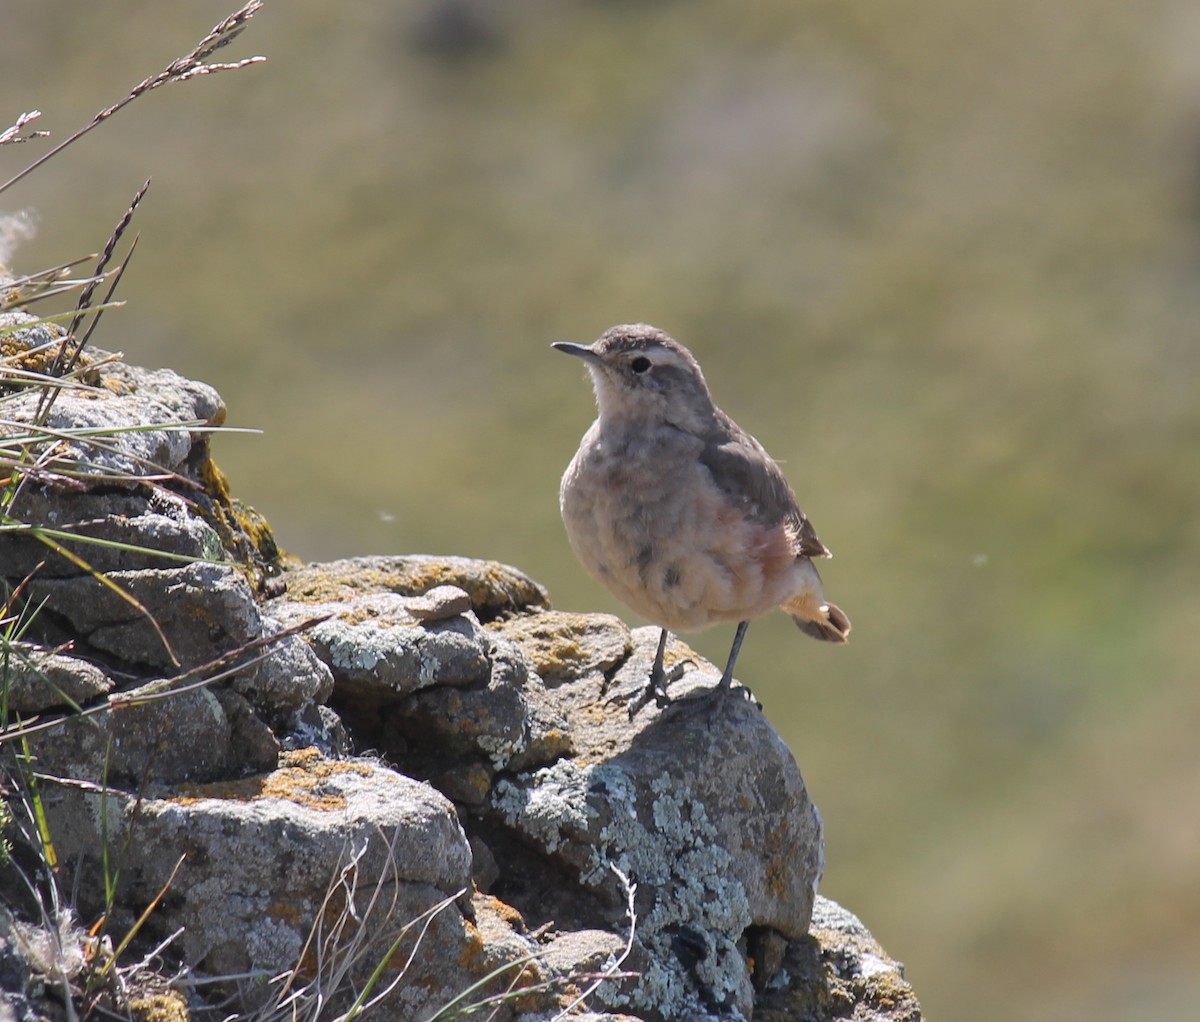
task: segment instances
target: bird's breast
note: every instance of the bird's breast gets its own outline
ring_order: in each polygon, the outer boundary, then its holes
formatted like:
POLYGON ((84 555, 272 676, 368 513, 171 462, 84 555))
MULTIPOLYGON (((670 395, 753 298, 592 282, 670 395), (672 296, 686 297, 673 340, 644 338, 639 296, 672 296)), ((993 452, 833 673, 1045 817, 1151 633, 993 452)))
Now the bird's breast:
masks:
POLYGON ((736 502, 718 488, 698 458, 700 441, 674 435, 605 441, 589 434, 563 477, 559 500, 569 541, 580 562, 620 600, 653 622, 676 631, 693 631, 721 621, 742 620, 761 615, 794 595, 795 553, 783 523, 771 526, 752 520, 736 502))

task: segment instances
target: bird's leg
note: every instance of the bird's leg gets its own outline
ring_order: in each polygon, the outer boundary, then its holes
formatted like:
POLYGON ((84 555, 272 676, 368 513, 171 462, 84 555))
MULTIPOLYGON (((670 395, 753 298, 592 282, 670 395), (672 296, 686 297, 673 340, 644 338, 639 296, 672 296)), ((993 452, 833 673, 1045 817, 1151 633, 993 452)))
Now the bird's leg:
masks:
POLYGON ((652 665, 648 681, 651 688, 661 690, 665 696, 664 672, 663 665, 666 644, 668 640, 668 630, 664 627, 660 633, 660 637, 657 645, 655 658, 652 665))
POLYGON ((668 630, 664 628, 661 632, 652 667, 646 682, 641 691, 628 702, 630 720, 653 699, 657 706, 662 708, 670 702, 667 691, 669 684, 683 676, 687 660, 675 664, 669 672, 665 671, 663 663, 666 644, 669 636, 668 630))
MULTIPOLYGON (((676 703, 678 720, 702 710, 707 714, 708 728, 712 729, 725 704, 724 695, 732 689, 733 672, 736 660, 750 622, 746 620, 738 624, 724 672, 716 685, 701 694, 676 703)), ((747 700, 761 708, 748 688, 742 687, 737 691, 747 700)))
POLYGON ((725 668, 720 680, 713 693, 727 691, 731 688, 733 677, 734 666, 746 633, 750 624, 749 620, 744 620, 738 624, 725 668))

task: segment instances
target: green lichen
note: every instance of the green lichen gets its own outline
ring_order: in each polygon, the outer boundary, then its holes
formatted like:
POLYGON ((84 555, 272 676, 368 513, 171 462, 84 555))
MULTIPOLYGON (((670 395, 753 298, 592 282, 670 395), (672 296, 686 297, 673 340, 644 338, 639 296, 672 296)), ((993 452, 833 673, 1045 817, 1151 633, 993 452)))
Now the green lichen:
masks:
POLYGON ((230 557, 258 584, 295 563, 278 545, 270 525, 262 515, 231 494, 228 481, 211 456, 207 439, 201 438, 196 441, 191 457, 202 492, 200 499, 192 495, 197 510, 219 538, 225 556, 230 557))

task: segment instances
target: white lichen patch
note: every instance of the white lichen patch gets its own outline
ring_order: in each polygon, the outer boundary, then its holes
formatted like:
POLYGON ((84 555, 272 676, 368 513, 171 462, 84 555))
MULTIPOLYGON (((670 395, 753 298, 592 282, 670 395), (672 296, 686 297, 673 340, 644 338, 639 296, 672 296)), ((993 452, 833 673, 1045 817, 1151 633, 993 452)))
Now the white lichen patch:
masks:
POLYGON ((705 807, 683 780, 664 771, 645 787, 621 767, 610 762, 586 768, 565 760, 521 782, 500 781, 493 801, 509 823, 540 841, 550 854, 572 841, 584 862, 579 879, 588 886, 610 881, 610 861, 636 883, 642 898, 652 892, 650 908, 639 906, 636 934, 652 963, 632 990, 606 986, 598 994, 610 1007, 655 1010, 669 1017, 704 1019, 715 1004, 723 1020, 740 1018, 738 1006, 749 998, 747 968, 735 944, 753 918, 744 887, 730 872, 732 859, 705 807), (694 953, 690 967, 676 946, 682 933, 694 953), (603 818, 603 825, 594 833, 595 820, 603 818))
MULTIPOLYGON (((335 619, 321 623, 314 631, 328 650, 332 667, 352 673, 376 672, 383 664, 394 663, 414 656, 417 643, 423 633, 420 628, 408 626, 380 626, 376 624, 352 624, 335 619)), ((434 665, 421 664, 420 673, 431 670, 434 665)))
POLYGON ((649 826, 635 814, 614 813, 613 821, 602 836, 616 863, 638 883, 654 885, 654 906, 638 922, 637 935, 655 963, 627 997, 619 994, 610 1001, 611 1006, 664 1010, 664 1004, 673 1006, 668 1016, 704 1018, 707 1014, 706 1002, 697 993, 697 983, 705 988, 707 1002, 720 1004, 723 1018, 740 1018, 734 1003, 746 980, 745 966, 735 942, 752 920, 744 888, 729 872, 731 856, 718 842, 718 833, 704 806, 680 779, 664 772, 650 782, 649 826), (699 945, 693 974, 690 978, 673 944, 681 930, 699 945))
POLYGON ((475 742, 477 746, 487 754, 494 769, 499 770, 504 769, 513 757, 526 750, 529 744, 527 731, 523 730, 521 736, 516 739, 509 739, 496 735, 482 734, 476 737, 475 742))
POLYGON ((299 960, 303 942, 299 932, 282 920, 267 916, 259 919, 251 926, 246 936, 246 952, 257 968, 274 971, 291 966, 299 960))
POLYGON ((505 779, 500 780, 493 789, 492 804, 503 816, 508 825, 539 841, 549 853, 557 852, 570 837, 578 837, 588 829, 589 823, 598 813, 587 802, 589 770, 564 759, 532 773, 528 786, 505 779))

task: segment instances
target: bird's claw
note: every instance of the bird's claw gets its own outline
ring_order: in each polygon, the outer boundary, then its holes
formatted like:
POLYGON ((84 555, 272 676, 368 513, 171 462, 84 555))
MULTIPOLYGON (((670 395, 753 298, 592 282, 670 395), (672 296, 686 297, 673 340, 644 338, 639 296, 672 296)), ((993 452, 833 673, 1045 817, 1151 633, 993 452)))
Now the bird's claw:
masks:
POLYGON ((748 687, 740 684, 736 687, 722 680, 704 692, 672 702, 672 706, 677 707, 676 714, 680 717, 689 717, 700 711, 705 711, 707 727, 711 730, 720 712, 726 703, 726 695, 732 695, 762 710, 762 705, 748 687))
MULTIPOLYGON (((671 700, 667 691, 669 685, 681 679, 686 672, 689 665, 695 666, 694 661, 686 658, 672 665, 669 670, 651 671, 640 691, 630 698, 626 704, 630 721, 652 700, 660 710, 671 704, 671 700)), ((614 697, 610 702, 617 701, 614 697)))

